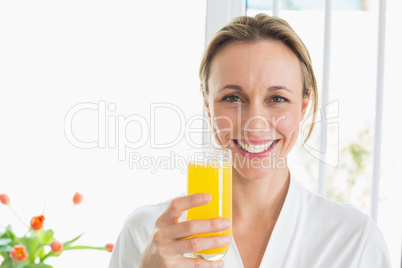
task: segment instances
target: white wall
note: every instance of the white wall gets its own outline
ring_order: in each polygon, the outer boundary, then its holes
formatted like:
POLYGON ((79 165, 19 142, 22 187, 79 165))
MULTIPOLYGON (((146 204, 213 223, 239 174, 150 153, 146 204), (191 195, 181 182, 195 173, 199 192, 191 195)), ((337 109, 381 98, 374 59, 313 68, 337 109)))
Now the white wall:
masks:
MULTIPOLYGON (((84 103, 114 105, 116 110, 106 110, 106 120, 101 117, 100 122, 118 136, 111 120, 122 120, 129 115, 135 122, 120 125, 120 136, 116 142, 124 145, 128 141, 146 141, 145 136, 140 136, 141 131, 154 130, 156 143, 166 143, 175 139, 185 122, 180 122, 178 111, 182 111, 187 121, 192 115, 202 115, 202 103, 199 91, 198 68, 204 43, 205 27, 205 1, 200 0, 194 1, 106 1, 66 1, 0 1, 0 193, 8 194, 14 208, 27 223, 34 216, 41 214, 46 196, 45 228, 57 228, 71 209, 73 195, 77 190, 85 195, 83 203, 75 208, 71 217, 56 237, 63 241, 85 232, 78 244, 101 246, 115 241, 125 218, 131 211, 142 205, 162 201, 184 191, 185 174, 174 168, 160 169, 153 174, 151 169, 130 169, 128 160, 119 159, 118 148, 113 148, 108 135, 103 148, 82 149, 72 145, 65 135, 65 117, 73 106, 84 103), (156 110, 155 121, 156 128, 141 130, 139 116, 150 124, 150 104, 159 102, 169 103, 177 107, 177 111, 167 108, 156 110)), ((108 252, 90 251, 66 252, 50 263, 56 267, 107 267, 110 256, 108 252)), ((85 109, 76 113, 71 127, 76 139, 89 142, 98 139, 98 131, 98 110, 85 109)), ((165 149, 152 149, 149 140, 139 149, 127 149, 126 153, 139 153, 143 160, 142 164, 147 164, 145 158, 162 156, 168 157, 171 151, 178 154, 189 146, 183 138, 180 143, 165 149)), ((25 229, 5 206, 0 206, 0 225, 11 223, 17 233, 23 236, 25 229)), ((191 135, 193 140, 200 140, 201 135, 191 135)), ((102 147, 102 138, 97 147, 102 147)))

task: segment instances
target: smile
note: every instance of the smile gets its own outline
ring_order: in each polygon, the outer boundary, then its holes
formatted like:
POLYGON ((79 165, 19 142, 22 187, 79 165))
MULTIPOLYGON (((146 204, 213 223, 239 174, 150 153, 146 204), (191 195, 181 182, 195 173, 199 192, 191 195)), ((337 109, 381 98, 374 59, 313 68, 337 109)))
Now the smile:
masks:
MULTIPOLYGON (((234 140, 236 145, 237 145, 238 149, 242 149, 241 150, 240 152, 245 153, 257 155, 260 155, 265 154, 272 150, 279 140, 273 140, 262 143, 258 142, 258 144, 252 144, 243 142, 239 140, 234 140)), ((257 142, 249 141, 252 143, 256 143, 257 142)))

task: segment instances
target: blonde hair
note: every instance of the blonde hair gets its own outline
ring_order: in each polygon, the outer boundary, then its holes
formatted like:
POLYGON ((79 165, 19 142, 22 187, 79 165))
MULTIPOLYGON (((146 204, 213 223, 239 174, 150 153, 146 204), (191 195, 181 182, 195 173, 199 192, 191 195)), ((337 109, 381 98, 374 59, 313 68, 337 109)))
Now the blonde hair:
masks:
POLYGON ((204 52, 199 71, 199 75, 201 82, 201 89, 207 97, 209 92, 208 85, 208 81, 211 63, 216 53, 229 43, 240 42, 256 42, 262 40, 273 40, 281 42, 294 52, 301 62, 303 81, 303 98, 305 98, 311 93, 313 115, 313 119, 306 139, 304 143, 309 139, 315 124, 316 114, 318 107, 318 92, 317 85, 309 53, 306 47, 300 38, 287 22, 282 19, 264 14, 259 14, 254 17, 242 16, 234 19, 216 33, 210 41, 204 52))

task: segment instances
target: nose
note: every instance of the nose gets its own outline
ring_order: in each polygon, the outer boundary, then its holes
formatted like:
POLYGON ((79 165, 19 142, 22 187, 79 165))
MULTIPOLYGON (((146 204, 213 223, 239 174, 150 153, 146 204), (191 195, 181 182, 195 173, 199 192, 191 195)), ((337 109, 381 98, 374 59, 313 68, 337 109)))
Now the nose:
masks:
POLYGON ((266 108, 263 103, 255 103, 253 102, 248 105, 241 111, 245 114, 242 117, 242 130, 250 135, 254 135, 260 137, 266 137, 266 134, 270 132, 271 125, 268 119, 269 118, 269 114, 266 108))

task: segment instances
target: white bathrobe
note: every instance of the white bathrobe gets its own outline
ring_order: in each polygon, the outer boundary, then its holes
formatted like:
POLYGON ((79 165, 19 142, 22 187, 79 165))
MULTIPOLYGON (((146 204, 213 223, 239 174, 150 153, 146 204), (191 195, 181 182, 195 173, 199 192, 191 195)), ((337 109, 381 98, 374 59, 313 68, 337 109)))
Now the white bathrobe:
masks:
MULTIPOLYGON (((291 175, 290 184, 286 198, 264 254, 260 267, 278 268, 283 267, 299 268, 332 267, 341 267, 384 268, 391 267, 387 248, 382 233, 369 216, 348 205, 336 203, 306 189, 300 186, 291 175)), ((155 221, 167 207, 170 200, 159 204, 142 207, 136 210, 128 216, 116 243, 110 262, 109 268, 131 268, 138 267, 140 256, 153 230, 155 221)), ((243 264, 234 239, 232 239, 231 245, 223 260, 226 268, 244 268, 243 264)), ((184 220, 184 213, 180 220, 184 220)))

